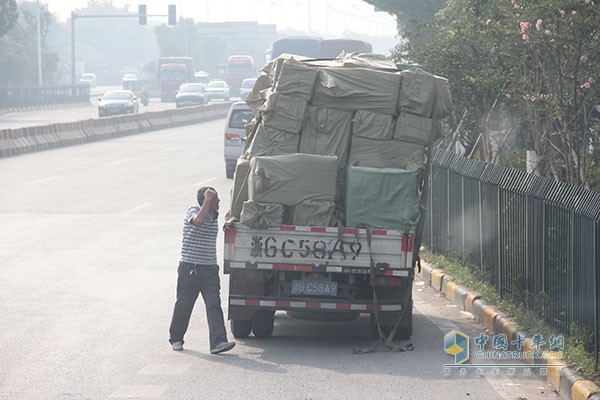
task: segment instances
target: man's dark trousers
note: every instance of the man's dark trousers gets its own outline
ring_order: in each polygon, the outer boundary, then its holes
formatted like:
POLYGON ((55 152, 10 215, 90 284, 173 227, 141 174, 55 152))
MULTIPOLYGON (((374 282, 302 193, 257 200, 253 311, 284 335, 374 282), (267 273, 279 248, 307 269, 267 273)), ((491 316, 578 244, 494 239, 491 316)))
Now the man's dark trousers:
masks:
POLYGON ((226 329, 225 331, 223 312, 221 307, 219 269, 218 265, 203 265, 180 262, 178 269, 177 292, 177 296, 170 328, 170 344, 179 341, 184 342, 183 338, 187 330, 194 305, 198 297, 200 292, 204 300, 209 329, 210 339, 210 349, 215 348, 219 343, 227 342, 226 329))

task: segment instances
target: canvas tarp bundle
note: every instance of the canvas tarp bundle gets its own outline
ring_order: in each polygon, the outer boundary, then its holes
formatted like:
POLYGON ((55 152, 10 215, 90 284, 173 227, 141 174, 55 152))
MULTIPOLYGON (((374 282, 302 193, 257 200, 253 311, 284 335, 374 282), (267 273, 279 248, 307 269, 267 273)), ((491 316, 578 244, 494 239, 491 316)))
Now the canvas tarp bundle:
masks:
POLYGON ((258 157, 252 158, 249 179, 249 199, 258 202, 265 202, 278 203, 288 206, 293 206, 305 200, 334 201, 335 197, 337 173, 337 156, 322 156, 297 153, 298 154, 258 157))
POLYGON ((263 203, 252 201, 244 201, 240 221, 243 224, 255 229, 264 229, 270 227, 282 226, 285 212, 285 208, 283 205, 274 203, 263 203))
POLYGON ((360 109, 383 113, 392 115, 396 113, 396 107, 401 85, 401 78, 399 74, 364 68, 345 68, 319 68, 319 74, 312 101, 313 106, 322 106, 347 111, 352 111, 360 109))
POLYGON ((369 139, 353 135, 349 159, 349 165, 356 164, 363 166, 378 168, 401 168, 415 171, 424 167, 425 158, 423 145, 416 144, 394 140, 385 141, 369 139))
POLYGON ((260 124, 257 129, 252 139, 252 142, 248 148, 247 153, 248 158, 259 156, 265 156, 297 153, 300 137, 296 134, 283 131, 260 124))
POLYGON ((263 115, 263 123, 267 126, 292 133, 299 134, 304 123, 307 106, 307 101, 299 100, 274 92, 268 96, 266 103, 261 106, 259 110, 263 115))
POLYGON ((354 135, 377 140, 388 140, 392 139, 394 127, 394 121, 391 115, 362 110, 357 110, 352 121, 352 134, 354 135))
POLYGON ((433 123, 432 119, 427 118, 414 115, 403 111, 397 120, 393 138, 397 140, 418 144, 425 145, 429 144, 429 141, 433 133, 433 123))
POLYGON ((250 160, 242 158, 239 158, 235 169, 233 188, 231 194, 231 202, 230 209, 226 217, 226 220, 236 219, 239 220, 241 214, 243 203, 248 200, 248 178, 250 167, 250 160))
POLYGON ((347 171, 346 202, 346 226, 351 227, 365 225, 375 228, 403 230, 409 225, 415 225, 418 221, 420 213, 417 192, 417 181, 415 172, 401 169, 385 168, 371 168, 356 166, 350 166, 347 171))
POLYGON ((335 222, 333 217, 336 203, 328 201, 323 201, 305 200, 292 207, 291 220, 292 225, 313 226, 330 226, 335 222))
POLYGON ((400 112, 406 112, 423 117, 440 119, 445 117, 450 113, 452 106, 452 102, 447 79, 442 77, 436 76, 417 67, 413 67, 401 72, 402 78, 402 82, 398 105, 400 112))
POLYGON ((275 85, 275 91, 293 98, 309 102, 312 98, 318 71, 299 62, 292 58, 283 61, 278 78, 275 85))
POLYGON ((345 111, 341 111, 322 107, 320 108, 309 106, 307 115, 307 119, 300 136, 299 152, 302 153, 324 155, 337 155, 340 166, 345 165, 350 144, 351 126, 353 113, 345 111))

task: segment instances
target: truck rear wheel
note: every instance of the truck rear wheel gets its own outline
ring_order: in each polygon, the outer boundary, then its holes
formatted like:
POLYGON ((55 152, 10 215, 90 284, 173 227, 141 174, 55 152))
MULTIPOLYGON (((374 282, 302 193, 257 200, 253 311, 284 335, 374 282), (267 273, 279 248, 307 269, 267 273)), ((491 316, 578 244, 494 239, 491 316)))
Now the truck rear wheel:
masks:
POLYGON ((231 332, 235 338, 246 338, 250 335, 252 328, 252 320, 239 320, 231 319, 230 324, 231 332))
POLYGON ((252 319, 251 326, 252 324, 252 330, 256 338, 267 338, 271 336, 273 332, 274 326, 274 311, 264 310, 257 311, 252 319))

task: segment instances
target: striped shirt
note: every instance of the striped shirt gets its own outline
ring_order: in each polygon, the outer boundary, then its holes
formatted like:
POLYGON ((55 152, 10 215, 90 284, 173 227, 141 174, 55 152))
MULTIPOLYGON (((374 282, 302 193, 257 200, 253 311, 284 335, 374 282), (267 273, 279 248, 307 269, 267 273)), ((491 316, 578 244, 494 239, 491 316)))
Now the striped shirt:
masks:
POLYGON ((218 231, 218 215, 209 215, 202 225, 195 225, 192 221, 195 215, 200 212, 200 206, 192 206, 187 211, 184 221, 181 257, 180 261, 193 264, 210 265, 217 265, 216 254, 216 242, 218 231))

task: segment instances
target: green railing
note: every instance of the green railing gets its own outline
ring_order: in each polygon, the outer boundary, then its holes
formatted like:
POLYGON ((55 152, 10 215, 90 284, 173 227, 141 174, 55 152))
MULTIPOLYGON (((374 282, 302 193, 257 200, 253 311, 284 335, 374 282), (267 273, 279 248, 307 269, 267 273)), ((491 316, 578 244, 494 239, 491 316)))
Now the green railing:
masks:
POLYGON ((585 334, 594 340, 589 344, 598 360, 599 347, 600 261, 600 193, 509 168, 468 159, 456 154, 437 150, 433 154, 429 201, 423 240, 434 252, 461 257, 485 280, 495 286, 501 296, 542 316, 548 324, 567 334, 585 334))
POLYGON ((40 86, 18 87, 0 87, 0 109, 5 108, 9 108, 63 104, 86 102, 90 99, 90 87, 86 84, 80 85, 62 85, 40 86))

